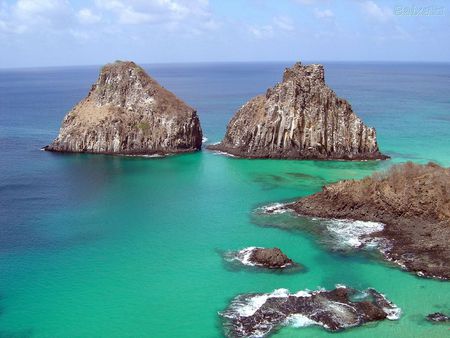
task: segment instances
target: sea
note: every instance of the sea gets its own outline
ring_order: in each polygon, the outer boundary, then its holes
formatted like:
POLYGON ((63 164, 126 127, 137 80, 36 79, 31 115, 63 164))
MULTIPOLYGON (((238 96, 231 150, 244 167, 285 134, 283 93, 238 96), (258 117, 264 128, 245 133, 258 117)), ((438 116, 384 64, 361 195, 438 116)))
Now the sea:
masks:
MULTIPOLYGON (((449 325, 428 323, 424 317, 431 312, 450 312, 450 282, 420 278, 382 260, 373 252, 336 249, 314 228, 323 221, 281 214, 261 215, 260 208, 268 204, 288 202, 321 190, 323 185, 345 179, 358 179, 405 161, 424 163, 431 161, 450 167, 450 63, 370 63, 324 62, 326 83, 341 97, 346 98, 365 123, 376 128, 381 152, 390 156, 391 160, 362 162, 239 159, 208 151, 158 158, 48 153, 40 149, 56 138, 63 116, 86 95, 96 79, 101 66, 7 69, 0 69, 0 337, 223 337, 224 324, 220 314, 238 294, 270 292, 282 288, 295 292, 302 290, 331 289, 340 284, 359 289, 374 288, 401 308, 401 317, 346 330, 335 335, 343 338, 356 337, 450 337, 449 325), (274 272, 232 267, 223 257, 227 252, 253 246, 279 248, 305 268, 294 272, 274 272)), ((292 65, 292 61, 272 63, 143 64, 150 75, 198 111, 207 144, 220 141, 231 117, 246 101, 281 81, 283 69, 292 65)), ((332 337, 319 326, 300 327, 285 326, 274 332, 273 337, 332 337)))

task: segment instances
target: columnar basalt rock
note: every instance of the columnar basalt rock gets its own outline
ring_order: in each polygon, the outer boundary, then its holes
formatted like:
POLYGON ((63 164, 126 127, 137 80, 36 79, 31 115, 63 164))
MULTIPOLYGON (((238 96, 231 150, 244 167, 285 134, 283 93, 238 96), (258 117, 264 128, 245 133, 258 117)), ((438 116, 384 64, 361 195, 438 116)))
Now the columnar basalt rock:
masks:
POLYGON ((381 159, 388 158, 379 151, 374 128, 367 127, 353 111, 349 103, 345 100, 338 97, 325 83, 323 66, 318 64, 306 65, 297 62, 293 67, 285 70, 282 82, 267 90, 265 95, 256 96, 239 109, 228 125, 225 137, 219 144, 209 146, 208 149, 223 151, 240 157, 251 158, 321 159, 344 159, 348 160, 381 159))
POLYGON ((140 67, 132 62, 118 61, 103 67, 97 80, 86 97, 81 101, 68 113, 64 119, 58 137, 44 150, 60 152, 79 152, 113 154, 136 155, 168 154, 201 150, 202 138, 202 132, 197 112, 160 85, 154 80, 140 67))

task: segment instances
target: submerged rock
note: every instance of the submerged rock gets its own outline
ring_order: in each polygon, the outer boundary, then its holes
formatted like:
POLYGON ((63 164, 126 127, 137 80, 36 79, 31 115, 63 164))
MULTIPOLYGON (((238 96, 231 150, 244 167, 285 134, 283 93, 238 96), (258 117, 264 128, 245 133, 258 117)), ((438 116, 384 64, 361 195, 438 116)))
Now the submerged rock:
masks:
MULTIPOLYGON (((365 223, 359 239, 360 243, 368 241, 386 243, 381 251, 387 260, 392 261, 406 269, 414 272, 418 275, 442 279, 450 279, 450 247, 448 243, 450 236, 450 169, 441 167, 436 164, 418 165, 410 162, 405 164, 394 166, 384 173, 377 173, 361 180, 348 180, 325 186, 321 192, 301 199, 296 202, 285 206, 303 215, 325 218, 340 219, 348 219, 373 222, 369 224, 365 223)), ((346 233, 351 233, 352 228, 348 228, 346 233)))
POLYGON ((337 286, 335 290, 302 291, 292 294, 283 288, 268 294, 248 294, 240 295, 233 299, 227 309, 219 314, 224 318, 225 334, 230 337, 261 337, 269 334, 281 326, 291 325, 297 327, 316 325, 321 326, 329 331, 337 331, 361 325, 365 323, 387 319, 394 320, 398 319, 400 315, 400 309, 375 290, 371 289, 360 291, 342 286, 337 286))
POLYGON ((383 159, 388 158, 379 152, 375 129, 366 126, 356 115, 347 101, 338 97, 325 83, 323 66, 316 64, 306 66, 297 62, 293 67, 285 70, 283 77, 283 81, 267 91, 265 95, 256 96, 240 108, 228 125, 225 137, 219 144, 207 146, 211 149, 226 152, 237 156, 249 158, 327 159, 342 159, 351 160, 374 159, 383 159))
POLYGON ((230 261, 237 261, 244 265, 249 266, 253 266, 262 267, 270 269, 282 269, 292 267, 296 264, 289 258, 278 248, 269 248, 253 247, 249 247, 239 251, 231 252, 226 255, 226 259, 230 261))
POLYGON ((75 106, 64 118, 58 137, 44 149, 49 151, 64 152, 80 152, 114 154, 145 155, 179 153, 200 150, 202 142, 202 132, 196 111, 179 99, 172 93, 162 87, 154 80, 140 67, 132 62, 118 61, 103 67, 97 80, 86 97, 75 106))
POLYGON ((450 321, 450 317, 442 313, 438 312, 427 315, 426 318, 427 320, 433 322, 446 322, 450 321))

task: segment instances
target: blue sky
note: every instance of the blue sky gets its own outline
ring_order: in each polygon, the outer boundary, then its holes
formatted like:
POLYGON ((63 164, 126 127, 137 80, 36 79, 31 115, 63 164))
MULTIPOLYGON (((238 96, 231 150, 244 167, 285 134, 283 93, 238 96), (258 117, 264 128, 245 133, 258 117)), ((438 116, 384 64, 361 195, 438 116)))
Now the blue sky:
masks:
POLYGON ((165 62, 242 61, 282 61, 286 60, 345 61, 450 61, 450 2, 426 0, 414 1, 334 0, 103 0, 0 0, 0 68, 100 64, 119 59, 129 59, 141 63, 165 62))

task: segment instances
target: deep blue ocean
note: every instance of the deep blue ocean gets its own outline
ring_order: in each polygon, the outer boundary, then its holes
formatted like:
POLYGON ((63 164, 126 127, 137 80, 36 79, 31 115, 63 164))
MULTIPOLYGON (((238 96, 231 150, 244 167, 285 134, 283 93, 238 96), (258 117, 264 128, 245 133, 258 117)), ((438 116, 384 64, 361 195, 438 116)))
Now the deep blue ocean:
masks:
MULTIPOLYGON (((324 63, 326 82, 341 97, 346 98, 365 123, 376 128, 381 151, 391 156, 392 160, 360 162, 262 160, 247 160, 221 156, 208 151, 157 159, 93 155, 68 155, 49 153, 39 150, 56 138, 63 116, 87 94, 98 75, 101 66, 0 70, 0 337, 219 337, 223 334, 222 323, 218 315, 237 294, 251 292, 270 292, 280 287, 294 291, 319 287, 332 288, 338 283, 358 288, 376 287, 403 310, 400 320, 367 325, 336 334, 345 337, 447 337, 449 325, 433 325, 423 319, 430 312, 450 310, 450 283, 422 279, 361 253, 343 255, 328 249, 312 232, 261 225, 255 218, 254 210, 261 205, 289 200, 319 191, 324 184, 347 178, 360 178, 399 162, 410 161, 421 163, 432 161, 450 167, 450 64, 404 63, 324 63), (281 274, 229 269, 220 253, 250 246, 277 246, 307 269, 295 274, 281 274)), ((283 70, 295 62, 277 63, 158 64, 143 65, 150 75, 198 111, 207 143, 221 140, 230 117, 243 103, 281 80, 283 70)), ((319 327, 297 328, 287 327, 275 332, 277 337, 325 337, 330 335, 319 327)))

